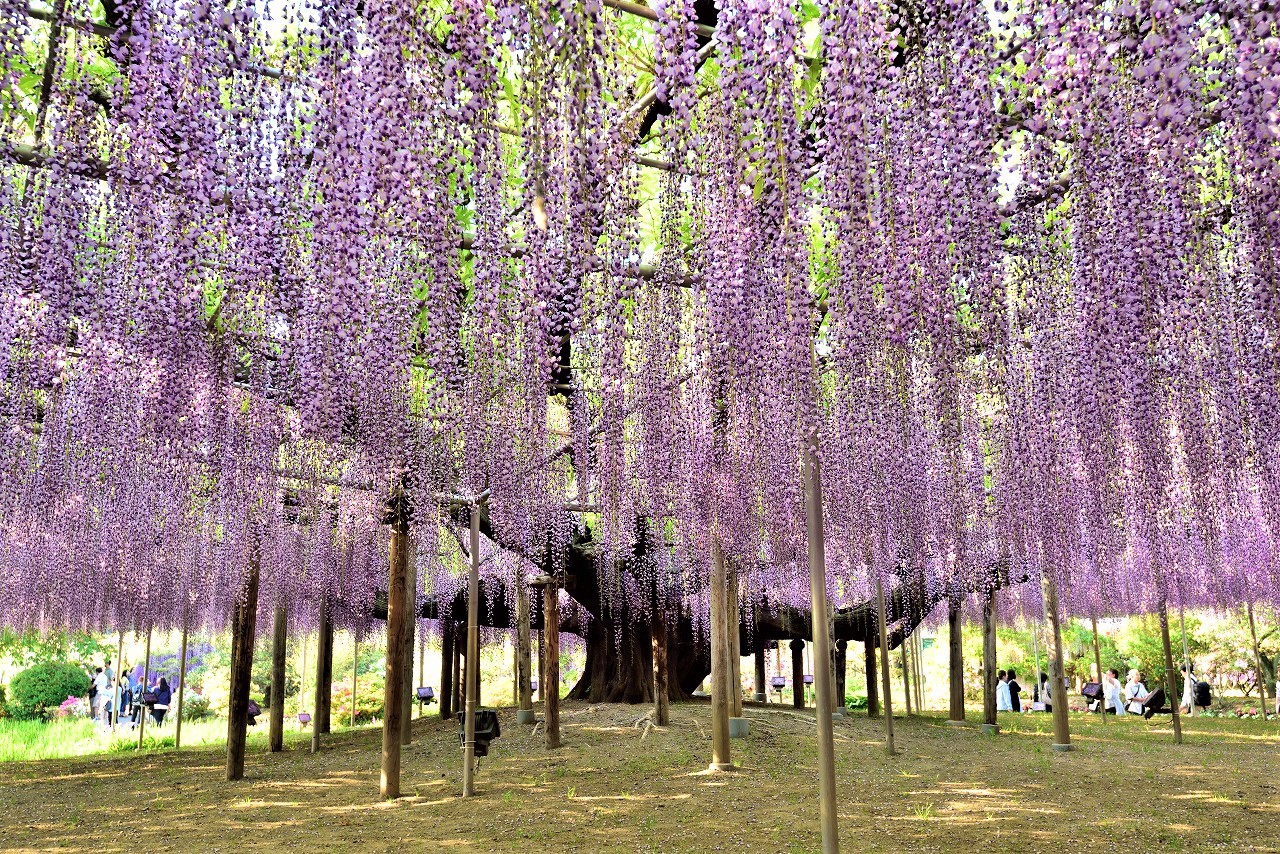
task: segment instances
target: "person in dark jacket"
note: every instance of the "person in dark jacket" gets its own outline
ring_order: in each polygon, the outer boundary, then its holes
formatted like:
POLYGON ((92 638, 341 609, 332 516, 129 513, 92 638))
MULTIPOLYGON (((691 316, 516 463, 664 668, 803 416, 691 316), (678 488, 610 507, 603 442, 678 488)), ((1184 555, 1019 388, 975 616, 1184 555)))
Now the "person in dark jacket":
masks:
POLYGON ((167 678, 162 677, 155 691, 155 702, 151 707, 153 719, 157 725, 161 724, 169 708, 172 698, 172 692, 167 682, 167 678))
POLYGON ((1014 669, 1010 668, 1007 673, 1011 707, 1013 712, 1022 712, 1021 706, 1020 695, 1022 689, 1016 678, 1016 674, 1014 669))

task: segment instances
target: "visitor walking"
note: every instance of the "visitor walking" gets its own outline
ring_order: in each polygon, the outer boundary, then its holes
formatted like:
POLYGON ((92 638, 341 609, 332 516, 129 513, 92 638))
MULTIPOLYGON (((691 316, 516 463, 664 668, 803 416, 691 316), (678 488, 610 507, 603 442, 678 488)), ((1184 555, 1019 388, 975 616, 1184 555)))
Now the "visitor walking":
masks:
POLYGON ((1048 676, 1045 672, 1040 672, 1038 686, 1036 690, 1036 695, 1038 695, 1038 700, 1043 706, 1045 712, 1052 712, 1052 693, 1048 676))
POLYGON ((1016 672, 1011 667, 1008 671, 1008 689, 1010 696, 1010 702, 1013 712, 1022 712, 1020 697, 1022 689, 1016 678, 1016 672))
POLYGON ((1005 670, 999 670, 996 692, 996 705, 997 711, 1011 711, 1013 710, 1008 682, 1008 677, 1005 670))

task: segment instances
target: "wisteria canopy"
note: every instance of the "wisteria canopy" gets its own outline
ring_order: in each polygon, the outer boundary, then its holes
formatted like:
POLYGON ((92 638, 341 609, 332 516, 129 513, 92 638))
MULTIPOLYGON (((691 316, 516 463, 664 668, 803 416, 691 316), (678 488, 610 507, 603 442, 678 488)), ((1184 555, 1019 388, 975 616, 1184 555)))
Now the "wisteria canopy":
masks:
POLYGON ((713 536, 736 567, 744 601, 808 608, 802 459, 812 441, 822 461, 830 597, 837 608, 868 598, 874 575, 955 601, 990 584, 993 568, 1016 569, 1004 608, 1040 608, 1040 575, 1052 572, 1068 614, 1142 613, 1164 602, 1211 607, 1275 601, 1280 589, 1280 31, 1272 5, 1251 0, 850 0, 675 0, 651 7, 597 0, 336 0, 57 0, 52 7, 0 0, 0 431, 0 625, 47 628, 225 627, 251 561, 261 565, 263 609, 285 604, 295 627, 313 626, 323 598, 340 624, 363 632, 386 580, 388 496, 406 498, 421 597, 448 595, 461 585, 454 517, 438 496, 488 493, 486 578, 557 567, 568 544, 588 536, 604 599, 639 612, 669 607, 702 623, 713 536))

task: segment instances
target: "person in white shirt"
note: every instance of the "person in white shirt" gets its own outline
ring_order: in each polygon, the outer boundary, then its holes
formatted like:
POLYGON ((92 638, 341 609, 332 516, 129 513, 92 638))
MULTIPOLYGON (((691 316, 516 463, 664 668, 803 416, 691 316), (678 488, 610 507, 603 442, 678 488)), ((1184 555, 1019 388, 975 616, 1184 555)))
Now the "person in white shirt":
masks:
POLYGON ((1126 715, 1125 704, 1123 698, 1124 690, 1119 678, 1117 669, 1109 669, 1104 676, 1103 686, 1104 698, 1104 713, 1113 713, 1119 715, 1126 715))
POLYGON ((1135 714, 1140 714, 1144 713, 1143 702, 1148 696, 1148 692, 1140 677, 1139 671, 1135 669, 1130 669, 1125 689, 1125 694, 1128 705, 1128 711, 1135 714))
POLYGON ((1011 695, 1006 671, 1000 670, 998 673, 998 679, 996 693, 996 699, 997 711, 1012 711, 1011 695))
POLYGON ((92 717, 99 718, 108 698, 108 691, 110 687, 110 682, 102 668, 97 668, 93 681, 95 692, 93 700, 92 717))

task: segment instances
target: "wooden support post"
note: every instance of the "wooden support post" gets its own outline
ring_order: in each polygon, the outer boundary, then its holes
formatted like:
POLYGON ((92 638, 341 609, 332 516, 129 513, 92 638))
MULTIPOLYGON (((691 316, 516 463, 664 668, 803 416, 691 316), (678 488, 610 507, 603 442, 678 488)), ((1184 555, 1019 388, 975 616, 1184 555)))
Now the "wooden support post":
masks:
POLYGON ((877 654, 875 638, 869 638, 864 641, 864 665, 866 680, 866 690, 868 717, 873 719, 880 717, 879 688, 877 677, 877 672, 876 658, 877 654))
POLYGON ((463 714, 464 679, 463 674, 463 651, 465 643, 460 624, 453 624, 454 639, 453 652, 453 714, 458 715, 463 714))
POLYGON ((538 683, 539 687, 537 692, 539 699, 543 701, 545 709, 546 681, 546 663, 545 636, 544 629, 540 628, 538 633, 537 659, 539 676, 538 683))
POLYGON ((1177 688, 1177 672, 1174 668, 1170 633, 1168 623, 1167 602, 1165 594, 1161 592, 1158 602, 1158 613, 1164 657, 1166 690, 1171 709, 1174 738, 1175 744, 1182 744, 1183 739, 1180 716, 1180 695, 1177 688))
POLYGON ((309 632, 303 632, 303 645, 300 658, 301 664, 301 670, 299 678, 299 712, 306 711, 305 699, 307 687, 307 683, 309 654, 309 632))
POLYGON ((356 700, 358 691, 358 647, 359 639, 353 630, 352 634, 353 648, 353 668, 351 686, 351 693, 352 703, 350 713, 350 727, 355 729, 357 721, 357 704, 356 700))
POLYGON ((414 672, 414 657, 417 608, 417 587, 416 568, 412 555, 411 545, 406 531, 405 539, 406 559, 406 610, 404 632, 403 677, 401 723, 400 741, 402 746, 412 744, 412 714, 415 697, 414 672))
MULTIPOLYGON (((1045 671, 1041 671, 1038 642, 1038 628, 1037 621, 1031 619, 1031 633, 1034 667, 1034 686, 1033 696, 1040 692, 1040 688, 1044 680, 1041 679, 1041 674, 1045 671)), ((1046 697, 1040 696, 1040 702, 1051 703, 1051 699, 1046 697)))
POLYGON ((892 756, 896 751, 892 705, 885 598, 880 574, 873 567, 872 572, 874 578, 877 598, 877 617, 879 633, 878 644, 880 650, 881 684, 883 691, 883 701, 886 743, 886 750, 892 756))
POLYGON ((991 733, 998 732, 997 713, 997 654, 995 616, 995 589, 993 587, 987 591, 983 600, 982 621, 983 649, 983 718, 984 730, 991 733))
POLYGON ((730 563, 727 568, 727 584, 726 631, 729 648, 728 655, 730 666, 730 717, 740 721, 736 726, 742 726, 746 723, 742 716, 741 637, 741 628, 738 575, 736 564, 730 563))
MULTIPOLYGON (((425 629, 419 633, 418 660, 418 684, 425 686, 427 677, 425 669, 425 656, 426 646, 425 629)), ((419 718, 422 714, 425 709, 420 709, 419 718)))
POLYGON ((805 708, 806 702, 804 679, 805 672, 804 659, 804 641, 800 639, 793 639, 790 643, 792 657, 793 707, 798 708, 805 708))
POLYGON ((823 854, 837 854, 839 846, 835 789, 834 740, 831 713, 835 704, 831 666, 832 662, 825 562, 825 548, 820 459, 818 455, 816 434, 811 434, 805 442, 804 467, 806 522, 814 651, 815 711, 819 752, 819 776, 820 820, 823 854))
POLYGON ((654 717, 656 726, 667 726, 669 722, 669 693, 667 651, 667 635, 665 621, 656 604, 651 619, 651 629, 654 673, 654 690, 655 704, 654 717))
POLYGON ((1091 624, 1093 639, 1093 645, 1095 657, 1095 667, 1097 674, 1100 695, 1099 704, 1099 710, 1105 724, 1107 722, 1105 680, 1100 657, 1100 642, 1097 625, 1096 617, 1091 613, 1091 624))
POLYGON ((915 686, 917 701, 917 712, 923 715, 924 705, 924 683, 923 660, 923 646, 921 636, 918 632, 912 635, 914 640, 913 655, 913 665, 915 669, 915 686))
POLYGON ((764 645, 765 641, 759 632, 759 627, 757 626, 754 638, 754 685, 753 702, 767 702, 768 693, 766 657, 764 645))
POLYGON ((479 694, 479 619, 480 507, 478 502, 472 502, 470 509, 470 570, 468 578, 467 658, 463 755, 463 797, 471 797, 474 793, 476 708, 479 694))
POLYGON ((522 568, 517 567, 515 571, 516 582, 517 630, 516 668, 517 672, 517 695, 518 703, 517 722, 528 725, 535 724, 535 714, 533 710, 531 683, 531 625, 529 591, 522 568))
POLYGON ((835 681, 835 703, 837 709, 843 711, 845 707, 845 703, 847 680, 847 640, 840 639, 835 642, 835 659, 834 663, 835 681))
POLYGON ((249 567, 244 582, 242 595, 238 598, 232 621, 231 680, 229 703, 226 772, 226 778, 230 781, 243 779, 247 730, 248 707, 250 699, 251 677, 255 637, 259 582, 260 560, 255 543, 249 558, 249 567))
POLYGON ((270 683, 271 701, 269 712, 269 752, 281 752, 283 748, 284 702, 285 692, 287 621, 287 611, 281 602, 274 610, 271 679, 270 683))
POLYGON ((711 706, 712 756, 710 771, 731 771, 729 719, 731 715, 730 682, 731 669, 727 606, 728 598, 728 579, 726 565, 717 530, 713 529, 711 541, 711 572, 709 581, 711 652, 712 665, 711 680, 711 706))
POLYGON ((912 688, 910 676, 910 664, 907 651, 908 643, 908 639, 904 638, 900 646, 902 675, 903 675, 906 716, 911 717, 913 713, 913 707, 912 688))
POLYGON ((963 672, 963 648, 961 602, 957 600, 949 600, 948 607, 949 649, 949 720, 962 724, 965 720, 963 672))
POLYGON ((561 745, 559 721, 559 639, 558 594, 554 580, 548 580, 543 589, 544 603, 544 662, 545 666, 544 681, 540 683, 540 689, 543 693, 544 701, 545 731, 545 745, 547 749, 558 749, 561 745))
POLYGON ((318 637, 316 708, 313 726, 318 733, 327 734, 331 732, 334 643, 334 627, 329 603, 327 600, 322 604, 318 637))
POLYGON ((440 690, 438 701, 440 718, 444 720, 452 719, 453 714, 454 675, 456 659, 455 650, 455 639, 451 622, 446 618, 440 622, 442 639, 440 690))
POLYGON ((1248 599, 1246 603, 1247 616, 1250 629, 1257 673, 1257 678, 1259 694, 1259 710, 1262 720, 1266 720, 1268 712, 1267 707, 1267 693, 1266 689, 1267 679, 1263 667, 1258 640, 1252 600, 1248 599))
MULTIPOLYGON (((405 725, 403 718, 405 707, 404 700, 406 659, 409 648, 405 639, 412 621, 409 587, 409 543, 407 506, 403 495, 395 495, 390 503, 387 520, 390 524, 387 609, 386 672, 384 691, 380 784, 381 798, 388 800, 400 797, 401 769, 401 748, 405 725)), ((356 703, 355 675, 358 670, 358 654, 353 664, 353 699, 352 722, 354 727, 356 703)))
MULTIPOLYGON (((115 675, 114 696, 112 702, 111 732, 114 734, 118 724, 122 697, 123 693, 120 687, 124 669, 123 652, 124 631, 122 627, 119 634, 115 666, 115 675)), ((181 726, 179 717, 177 733, 177 739, 180 739, 181 726)), ((181 704, 181 692, 178 700, 181 704)), ((184 625, 184 637, 185 635, 185 623, 184 625)))
MULTIPOLYGON (((1198 713, 1195 701, 1195 680, 1193 676, 1193 670, 1189 654, 1189 643, 1185 623, 1185 613, 1180 592, 1179 597, 1179 607, 1180 627, 1184 657, 1184 683, 1190 690, 1190 703, 1188 711, 1193 718, 1198 713)), ((1095 630, 1095 647, 1096 645, 1096 628, 1095 630)))
POLYGON ((139 709, 138 716, 138 749, 142 748, 147 712, 146 707, 141 702, 141 694, 149 690, 149 681, 150 673, 149 669, 152 629, 148 627, 144 648, 143 671, 142 681, 133 704, 139 709))
POLYGON ((316 678, 312 727, 311 753, 318 753, 321 735, 330 731, 330 722, 332 687, 333 645, 333 628, 329 603, 325 600, 321 602, 319 624, 317 636, 317 653, 316 678))
POLYGON ((1067 689, 1064 677, 1064 668, 1057 587, 1051 571, 1047 567, 1041 572, 1042 596, 1050 630, 1047 640, 1050 644, 1049 657, 1049 672, 1053 712, 1054 741, 1052 745, 1053 751, 1066 752, 1073 749, 1070 739, 1069 710, 1067 689))
POLYGON ((181 747, 182 724, 185 692, 187 654, 188 650, 188 625, 185 610, 183 618, 180 659, 178 677, 176 720, 175 725, 175 750, 181 747))

